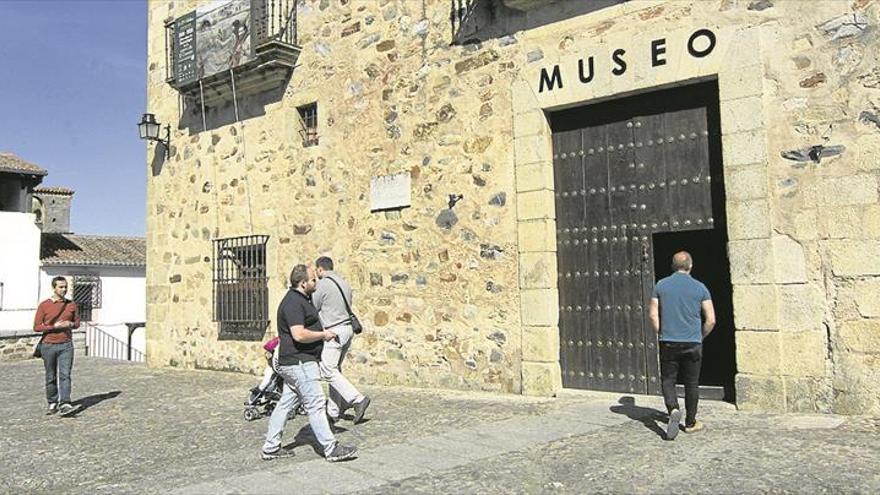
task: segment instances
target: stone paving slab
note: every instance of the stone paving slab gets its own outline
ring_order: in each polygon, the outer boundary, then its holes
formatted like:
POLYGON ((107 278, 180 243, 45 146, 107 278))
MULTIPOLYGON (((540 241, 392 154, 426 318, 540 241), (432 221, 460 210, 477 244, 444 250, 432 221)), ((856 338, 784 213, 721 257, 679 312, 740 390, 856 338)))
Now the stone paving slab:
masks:
POLYGON ((266 462, 258 457, 267 421, 245 422, 241 417, 243 397, 258 378, 232 373, 149 369, 143 366, 77 357, 74 372, 74 397, 84 401, 84 410, 74 419, 43 416, 42 368, 39 362, 0 364, 3 380, 0 395, 0 493, 387 493, 808 493, 880 493, 880 418, 743 413, 724 403, 702 401, 700 417, 707 423, 706 431, 669 442, 662 440, 661 398, 568 392, 558 399, 397 388, 365 388, 374 399, 366 422, 355 426, 343 420, 339 440, 358 445, 362 454, 356 461, 328 464, 314 452, 305 417, 290 421, 284 443, 295 448, 296 458, 266 462))

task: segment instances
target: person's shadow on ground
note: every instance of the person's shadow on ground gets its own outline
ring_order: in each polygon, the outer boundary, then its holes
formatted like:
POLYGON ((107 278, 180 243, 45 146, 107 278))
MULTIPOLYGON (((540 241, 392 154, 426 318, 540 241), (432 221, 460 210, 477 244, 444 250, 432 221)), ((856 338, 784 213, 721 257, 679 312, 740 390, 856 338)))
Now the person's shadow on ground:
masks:
MULTIPOLYGON (((286 450, 300 445, 309 446, 320 457, 324 458, 324 452, 322 447, 316 438, 308 422, 302 426, 295 436, 292 442, 282 447, 286 450)), ((331 429, 335 435, 348 431, 348 429, 338 425, 331 426, 331 429)))
POLYGON ((665 421, 667 416, 665 413, 656 409, 646 407, 636 406, 634 398, 630 396, 623 396, 618 401, 619 405, 611 406, 610 410, 615 413, 625 415, 629 418, 640 422, 647 428, 655 433, 662 438, 666 438, 665 430, 658 425, 656 421, 665 421))
POLYGON ((76 412, 70 415, 72 417, 78 416, 85 410, 106 400, 112 399, 120 395, 122 392, 118 390, 105 393, 96 394, 81 398, 72 402, 71 405, 79 408, 76 412))

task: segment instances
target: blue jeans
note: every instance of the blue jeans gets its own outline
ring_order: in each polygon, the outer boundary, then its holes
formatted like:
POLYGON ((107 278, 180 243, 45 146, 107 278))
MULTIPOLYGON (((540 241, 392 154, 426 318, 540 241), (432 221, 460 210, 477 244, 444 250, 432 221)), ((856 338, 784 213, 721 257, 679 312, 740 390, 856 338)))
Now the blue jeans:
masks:
POLYGON ((44 362, 46 385, 46 395, 49 403, 70 403, 71 387, 71 373, 74 357, 74 346, 72 341, 56 344, 48 343, 42 343, 41 348, 42 358, 44 362))
POLYGON ((282 436, 289 412, 299 405, 301 400, 308 415, 310 425, 316 438, 323 448, 325 456, 330 454, 335 447, 337 442, 326 417, 325 410, 326 399, 321 384, 321 377, 318 362, 302 362, 297 365, 284 366, 278 365, 277 371, 284 381, 283 393, 272 413, 263 449, 264 452, 274 452, 280 448, 282 436))

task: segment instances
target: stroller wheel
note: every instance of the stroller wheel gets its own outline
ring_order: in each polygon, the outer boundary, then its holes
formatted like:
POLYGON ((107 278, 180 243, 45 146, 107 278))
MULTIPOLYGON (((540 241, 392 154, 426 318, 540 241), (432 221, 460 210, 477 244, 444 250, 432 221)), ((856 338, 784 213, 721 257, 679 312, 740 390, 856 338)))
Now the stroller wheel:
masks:
POLYGON ((255 420, 259 418, 259 411, 254 408, 252 408, 248 407, 250 408, 245 408, 243 415, 244 415, 244 419, 247 421, 251 421, 255 420))

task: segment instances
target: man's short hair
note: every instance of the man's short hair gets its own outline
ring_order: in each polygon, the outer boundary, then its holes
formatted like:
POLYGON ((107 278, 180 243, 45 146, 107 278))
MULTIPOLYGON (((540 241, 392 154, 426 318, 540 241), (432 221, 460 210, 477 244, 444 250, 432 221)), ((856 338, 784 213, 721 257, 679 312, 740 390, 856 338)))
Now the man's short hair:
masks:
POLYGON ((327 270, 332 271, 333 269, 333 262, 330 257, 322 256, 317 259, 315 263, 317 267, 327 270))
POLYGON ((681 251, 674 254, 672 261, 672 266, 673 270, 677 271, 682 270, 691 270, 693 265, 693 261, 691 255, 686 251, 681 251))
POLYGON ((290 275, 290 279, 291 287, 294 289, 298 288, 301 282, 308 280, 309 277, 308 268, 305 264, 296 264, 293 268, 290 275))
POLYGON ((57 276, 52 279, 51 284, 51 285, 53 289, 57 287, 58 283, 63 282, 67 282, 66 278, 62 276, 57 276))

